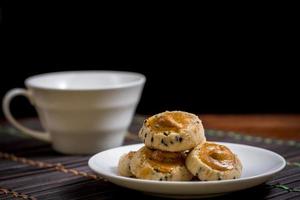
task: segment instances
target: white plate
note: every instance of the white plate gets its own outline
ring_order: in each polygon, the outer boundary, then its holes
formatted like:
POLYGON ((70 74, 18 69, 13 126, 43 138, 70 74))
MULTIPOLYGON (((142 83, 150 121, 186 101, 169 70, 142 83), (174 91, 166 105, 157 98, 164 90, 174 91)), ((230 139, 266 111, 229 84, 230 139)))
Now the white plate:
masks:
POLYGON ((286 164, 285 159, 281 156, 271 151, 246 145, 229 143, 217 142, 217 143, 225 145, 231 149, 234 153, 238 155, 243 165, 242 178, 232 180, 210 181, 202 182, 204 181, 179 182, 157 181, 145 180, 123 177, 118 174, 117 169, 118 161, 121 155, 130 151, 135 151, 142 147, 144 144, 129 145, 116 148, 101 152, 93 156, 89 161, 89 167, 98 174, 113 183, 124 187, 160 196, 183 198, 195 198, 213 196, 248 188, 258 185, 267 181, 276 173, 282 170, 286 164))

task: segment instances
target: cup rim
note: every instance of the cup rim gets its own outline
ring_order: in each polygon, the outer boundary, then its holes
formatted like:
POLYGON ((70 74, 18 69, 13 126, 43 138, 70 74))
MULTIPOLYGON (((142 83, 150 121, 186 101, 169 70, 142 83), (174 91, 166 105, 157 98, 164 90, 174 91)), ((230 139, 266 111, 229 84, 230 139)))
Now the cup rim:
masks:
POLYGON ((146 79, 145 75, 136 72, 124 71, 104 70, 77 70, 75 71, 61 71, 45 73, 34 75, 29 77, 25 79, 24 83, 27 88, 39 89, 41 90, 62 91, 92 91, 97 91, 108 90, 117 89, 128 88, 144 84, 146 80, 146 79), (125 83, 124 83, 117 85, 99 88, 60 88, 48 86, 43 86, 32 83, 33 80, 39 78, 45 77, 53 75, 72 74, 79 74, 82 73, 107 73, 116 74, 129 75, 133 75, 137 77, 139 79, 125 83))

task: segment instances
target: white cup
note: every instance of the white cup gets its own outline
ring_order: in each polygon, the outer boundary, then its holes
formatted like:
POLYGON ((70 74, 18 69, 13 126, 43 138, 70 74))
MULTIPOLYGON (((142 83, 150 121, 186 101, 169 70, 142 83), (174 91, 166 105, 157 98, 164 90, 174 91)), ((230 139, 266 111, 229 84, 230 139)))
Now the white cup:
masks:
POLYGON ((3 100, 3 110, 6 117, 10 123, 25 134, 41 140, 51 142, 54 149, 60 152, 70 154, 87 154, 96 152, 121 145, 130 124, 141 95, 145 81, 145 76, 141 74, 131 72, 109 71, 71 71, 67 72, 57 72, 38 75, 30 77, 24 81, 27 89, 16 88, 7 92, 3 100), (18 95, 22 95, 28 98, 37 111, 41 123, 46 132, 41 132, 29 129, 18 123, 9 110, 11 100, 18 95))

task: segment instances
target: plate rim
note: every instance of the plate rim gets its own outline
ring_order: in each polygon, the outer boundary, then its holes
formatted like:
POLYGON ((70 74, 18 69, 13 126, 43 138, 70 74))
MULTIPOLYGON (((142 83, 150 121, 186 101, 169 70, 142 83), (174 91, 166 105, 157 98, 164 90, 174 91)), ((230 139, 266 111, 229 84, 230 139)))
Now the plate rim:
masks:
POLYGON ((213 142, 226 145, 227 144, 252 148, 264 151, 274 155, 282 161, 282 165, 279 167, 270 171, 257 175, 248 177, 244 177, 237 179, 224 180, 210 181, 165 181, 149 180, 126 177, 125 177, 115 174, 110 175, 112 174, 103 173, 99 172, 93 165, 94 161, 96 157, 103 153, 120 148, 124 148, 132 146, 141 146, 145 143, 141 143, 125 145, 109 149, 95 154, 90 158, 88 162, 88 166, 96 173, 101 175, 102 176, 107 179, 112 178, 113 178, 126 181, 130 181, 138 183, 156 184, 167 185, 179 185, 177 184, 186 185, 199 185, 220 184, 237 183, 241 183, 247 181, 260 178, 267 177, 271 176, 281 171, 286 165, 286 160, 279 154, 270 150, 259 147, 244 144, 225 142, 213 141, 209 142, 213 142))

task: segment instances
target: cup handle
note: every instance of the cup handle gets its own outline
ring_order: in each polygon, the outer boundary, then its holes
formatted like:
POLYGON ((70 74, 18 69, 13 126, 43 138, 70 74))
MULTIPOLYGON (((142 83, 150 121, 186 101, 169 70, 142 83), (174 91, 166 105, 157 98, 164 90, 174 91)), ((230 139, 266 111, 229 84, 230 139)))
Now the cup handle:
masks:
POLYGON ((16 88, 11 90, 6 93, 3 99, 2 105, 4 113, 5 116, 10 123, 23 133, 27 135, 31 136, 35 138, 43 141, 50 142, 50 137, 49 133, 45 132, 35 131, 37 130, 32 130, 20 124, 12 115, 10 110, 10 106, 11 100, 15 97, 19 95, 22 95, 26 97, 31 101, 31 96, 30 92, 24 89, 20 88, 16 88))

